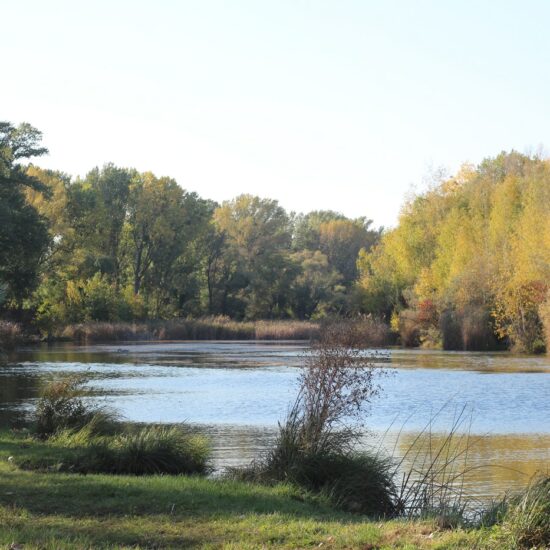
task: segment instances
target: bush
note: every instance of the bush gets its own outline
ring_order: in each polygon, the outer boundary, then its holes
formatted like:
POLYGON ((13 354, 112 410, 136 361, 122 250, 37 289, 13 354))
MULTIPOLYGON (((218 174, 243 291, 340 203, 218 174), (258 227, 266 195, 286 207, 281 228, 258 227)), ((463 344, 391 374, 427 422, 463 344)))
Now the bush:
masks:
POLYGON ((420 345, 420 323, 417 317, 417 313, 411 309, 407 309, 400 312, 397 323, 401 345, 408 347, 416 347, 420 345))
POLYGON ((107 447, 109 450, 101 467, 101 471, 117 474, 130 474, 139 475, 163 473, 170 474, 205 474, 208 470, 207 463, 210 455, 210 451, 207 441, 203 436, 175 427, 150 426, 141 429, 134 433, 126 433, 116 436, 107 447))
POLYGON ((284 423, 280 425, 276 442, 266 455, 245 469, 231 472, 236 477, 270 483, 283 481, 293 483, 307 490, 327 496, 334 504, 347 510, 376 516, 391 515, 393 486, 390 462, 368 453, 355 453, 354 448, 361 431, 347 422, 352 418, 357 421, 379 389, 374 377, 382 372, 371 364, 361 348, 364 338, 360 324, 346 322, 323 327, 320 340, 313 345, 305 360, 305 367, 300 377, 300 385, 297 397, 284 423))
POLYGON ((499 342, 496 336, 490 312, 487 309, 480 306, 470 306, 458 311, 453 309, 447 309, 441 314, 439 323, 442 336, 443 346, 444 350, 477 351, 497 350, 503 347, 501 342, 499 342))
POLYGON ((306 453, 286 442, 279 440, 270 454, 262 461, 254 463, 248 468, 230 471, 231 475, 239 479, 264 483, 289 482, 306 490, 325 496, 334 505, 344 510, 368 515, 374 517, 390 516, 394 514, 393 498, 395 491, 393 480, 393 465, 390 460, 367 452, 333 453, 313 452, 306 453))
POLYGON ((107 427, 113 424, 115 420, 115 415, 103 408, 89 404, 84 400, 88 393, 83 386, 86 381, 86 377, 72 376, 59 381, 50 382, 43 390, 34 414, 35 431, 39 437, 46 438, 63 429, 80 429, 87 425, 95 428, 99 431, 105 431, 107 427))

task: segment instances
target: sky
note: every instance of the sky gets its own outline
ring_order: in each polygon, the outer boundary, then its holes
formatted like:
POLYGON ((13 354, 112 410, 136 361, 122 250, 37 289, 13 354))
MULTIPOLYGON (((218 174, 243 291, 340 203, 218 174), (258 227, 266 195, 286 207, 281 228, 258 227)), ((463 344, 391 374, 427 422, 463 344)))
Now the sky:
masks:
POLYGON ((476 163, 505 149, 531 153, 550 144, 550 1, 463 0, 447 1, 257 0, 56 1, 0 0, 0 59, 0 121, 28 122, 42 131, 50 154, 35 163, 81 177, 92 168, 108 162, 175 178, 183 188, 220 202, 246 192, 278 200, 287 210, 303 212, 319 209, 333 209, 352 217, 367 216, 377 225, 394 226, 401 206, 412 188, 421 191, 430 173, 442 167, 452 174, 465 162, 476 163))

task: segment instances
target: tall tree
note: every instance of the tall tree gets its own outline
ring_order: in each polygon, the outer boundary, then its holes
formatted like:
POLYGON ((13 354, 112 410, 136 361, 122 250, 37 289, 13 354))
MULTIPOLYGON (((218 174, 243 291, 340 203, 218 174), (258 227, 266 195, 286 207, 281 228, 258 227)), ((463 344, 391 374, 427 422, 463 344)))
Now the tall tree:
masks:
POLYGON ((236 267, 240 276, 233 274, 232 281, 240 281, 239 289, 235 292, 246 295, 244 314, 249 317, 272 317, 280 314, 285 309, 288 285, 293 275, 293 267, 289 259, 291 239, 291 230, 289 217, 277 201, 249 195, 242 195, 231 201, 226 202, 214 212, 214 222, 219 233, 223 234, 226 242, 225 263, 236 267))
POLYGON ((28 124, 22 124, 17 127, 8 122, 0 122, 0 285, 7 287, 8 295, 18 303, 36 287, 39 266, 47 251, 50 242, 46 221, 28 201, 25 191, 31 189, 44 194, 49 194, 48 188, 27 173, 26 168, 20 161, 47 154, 47 149, 41 145, 42 133, 28 124))

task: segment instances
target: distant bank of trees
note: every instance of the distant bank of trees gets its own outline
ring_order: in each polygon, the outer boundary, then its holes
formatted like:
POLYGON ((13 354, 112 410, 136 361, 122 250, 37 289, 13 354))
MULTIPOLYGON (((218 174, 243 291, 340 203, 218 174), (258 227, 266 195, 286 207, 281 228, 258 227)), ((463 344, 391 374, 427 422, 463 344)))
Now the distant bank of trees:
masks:
POLYGON ((448 349, 491 349, 501 345, 528 352, 542 351, 550 336, 550 162, 512 152, 483 161, 479 166, 464 166, 457 174, 415 197, 404 206, 396 228, 387 232, 372 250, 360 252, 358 286, 362 289, 363 309, 385 316, 404 342, 410 344, 441 345, 448 349))
POLYGON ((330 210, 303 215, 288 214, 276 201, 245 194, 220 205, 181 188, 175 180, 108 164, 92 170, 82 179, 24 163, 45 153, 39 131, 27 125, 0 124, 1 197, 0 252, 0 283, 2 290, 4 315, 30 319, 44 331, 63 324, 87 321, 126 321, 221 314, 236 319, 305 319, 353 312, 356 306, 357 258, 360 250, 370 250, 382 232, 371 228, 370 219, 351 219, 330 210))
POLYGON ((129 321, 222 315, 237 319, 315 319, 337 315, 371 314, 388 322, 405 345, 441 346, 451 349, 489 349, 508 346, 528 352, 544 349, 544 331, 550 331, 550 162, 512 152, 482 162, 478 167, 466 166, 454 177, 441 182, 406 202, 395 230, 373 229, 371 219, 351 219, 330 210, 301 214, 287 213, 276 201, 245 194, 219 205, 183 189, 172 179, 108 164, 92 170, 82 179, 27 163, 45 153, 40 132, 30 126, 0 122, 0 316, 27 321, 45 332, 65 324, 89 321, 129 321))

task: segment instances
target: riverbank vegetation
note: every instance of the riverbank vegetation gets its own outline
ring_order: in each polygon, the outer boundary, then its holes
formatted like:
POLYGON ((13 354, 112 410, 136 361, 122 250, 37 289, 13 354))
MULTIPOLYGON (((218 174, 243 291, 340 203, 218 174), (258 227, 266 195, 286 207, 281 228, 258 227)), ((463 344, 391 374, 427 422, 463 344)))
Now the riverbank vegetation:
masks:
MULTIPOLYGON (((2 121, 0 133, 0 318, 18 323, 16 330, 52 338, 64 334, 79 340, 121 339, 122 335, 164 337, 171 331, 175 338, 228 337, 283 338, 310 337, 309 324, 260 325, 259 320, 320 321, 328 317, 365 315, 385 323, 402 344, 471 350, 506 349, 529 352, 543 352, 549 331, 550 229, 550 161, 510 152, 461 169, 454 177, 439 177, 428 190, 406 200, 397 227, 387 230, 375 229, 368 218, 350 219, 333 211, 317 211, 304 214, 287 213, 276 201, 245 194, 219 204, 182 189, 175 180, 109 164, 91 170, 84 178, 74 178, 60 171, 45 170, 27 162, 46 153, 40 132, 27 124, 16 126, 2 121), (150 322, 170 321, 156 332, 150 322)), ((12 328, 4 323, 0 328, 0 346, 13 342, 12 328)))
POLYGON ((358 286, 363 290, 363 308, 387 317, 405 344, 414 345, 442 346, 446 349, 482 350, 508 346, 519 351, 536 352, 544 350, 544 326, 548 332, 550 268, 550 161, 511 152, 486 160, 477 166, 464 166, 454 177, 442 179, 427 191, 411 198, 404 206, 397 227, 383 235, 380 242, 370 251, 360 252, 358 286))
POLYGON ((26 444, 29 449, 33 446, 32 438, 40 440, 43 445, 33 444, 40 452, 19 454, 14 460, 22 469, 36 469, 44 471, 64 471, 76 473, 99 473, 143 475, 148 474, 206 474, 209 469, 210 448, 206 439, 183 424, 170 426, 155 425, 137 426, 122 423, 114 411, 93 403, 85 376, 70 376, 60 380, 54 380, 45 386, 37 402, 26 444))
POLYGON ((361 323, 339 323, 322 327, 318 340, 307 353, 295 399, 272 447, 249 466, 209 479, 200 478, 210 472, 210 447, 205 437, 186 426, 133 425, 124 423, 111 411, 97 404, 84 376, 54 380, 43 389, 28 427, 0 431, 0 542, 32 548, 133 547, 181 546, 238 548, 323 546, 330 548, 546 548, 550 540, 550 484, 545 476, 537 479, 521 495, 510 495, 492 504, 469 499, 462 489, 470 446, 467 434, 458 436, 462 415, 458 415, 449 435, 439 443, 428 430, 418 435, 405 453, 416 457, 406 471, 401 461, 380 451, 359 446, 364 427, 360 422, 379 393, 378 379, 391 373, 371 363, 364 349, 361 323))

